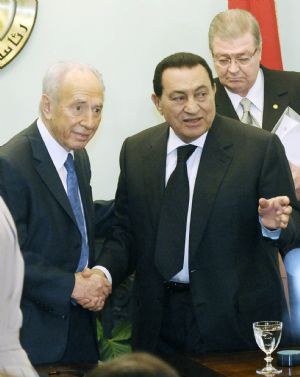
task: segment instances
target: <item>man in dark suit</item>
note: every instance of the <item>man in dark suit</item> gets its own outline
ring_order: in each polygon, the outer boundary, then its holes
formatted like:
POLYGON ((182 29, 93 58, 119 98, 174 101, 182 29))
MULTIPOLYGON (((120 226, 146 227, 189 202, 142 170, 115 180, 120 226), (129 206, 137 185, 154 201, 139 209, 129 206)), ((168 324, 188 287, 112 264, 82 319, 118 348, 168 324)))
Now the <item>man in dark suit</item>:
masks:
MULTIPOLYGON (((128 273, 135 270, 133 321, 133 347, 163 355, 175 352, 185 352, 194 353, 256 348, 252 328, 252 322, 264 319, 282 319, 286 304, 278 268, 277 245, 286 246, 300 241, 295 229, 299 222, 299 211, 293 187, 292 179, 282 145, 277 136, 252 127, 242 127, 238 121, 217 115, 215 111, 215 86, 210 68, 201 57, 188 53, 178 53, 165 58, 155 69, 153 101, 166 122, 126 139, 121 151, 120 162, 121 169, 115 203, 116 223, 113 227, 112 236, 106 242, 99 261, 111 274, 113 287, 118 285, 128 273), (183 243, 179 243, 179 225, 183 217, 178 214, 168 220, 174 226, 161 233, 166 202, 169 197, 169 178, 174 182, 175 165, 179 165, 178 152, 188 144, 193 151, 186 163, 190 194, 185 210, 183 230, 183 243), (180 245, 173 255, 164 259, 164 255, 169 254, 168 247, 162 248, 159 235, 172 245, 173 239, 180 245), (173 266, 179 254, 182 264, 173 266)), ((182 189, 178 191, 170 210, 180 210, 182 189)))
POLYGON ((40 118, 0 148, 0 191, 15 220, 21 249, 25 262, 25 276, 21 307, 24 318, 21 333, 21 342, 33 364, 56 363, 96 363, 99 358, 97 345, 95 320, 93 312, 101 309, 103 305, 103 297, 110 293, 110 285, 99 270, 88 268, 94 265, 94 222, 92 194, 90 184, 91 173, 88 155, 84 148, 99 126, 104 97, 104 88, 100 74, 93 68, 84 64, 63 62, 52 65, 46 73, 43 83, 43 92, 40 105, 40 118), (74 160, 75 168, 67 171, 66 159, 74 160), (74 187, 75 194, 69 194, 74 187))
MULTIPOLYGON (((260 64, 262 47, 262 38, 258 22, 252 14, 244 10, 238 9, 232 9, 217 14, 211 22, 209 30, 209 45, 218 77, 216 81, 216 107, 217 113, 236 119, 241 119, 243 115, 242 99, 247 98, 251 101, 250 112, 257 122, 258 127, 271 131, 279 120, 288 106, 300 114, 300 72, 294 72, 270 70, 260 64)), ((290 163, 298 199, 300 199, 300 168, 290 163)))
MULTIPOLYGON (((209 30, 209 45, 218 77, 216 81, 216 109, 218 113, 236 119, 243 119, 243 108, 241 101, 247 97, 251 102, 250 111, 258 126, 268 131, 272 130, 288 106, 300 115, 300 73, 294 72, 270 70, 260 64, 261 59, 262 39, 258 22, 252 14, 244 10, 238 9, 232 9, 217 14, 211 22, 209 30)), ((299 307, 300 303, 299 280, 298 274, 295 270, 299 264, 299 250, 297 249, 288 254, 284 260, 288 278, 288 288, 290 299, 290 306, 293 324, 293 333, 298 336, 295 342, 299 343, 300 335, 299 307)), ((297 197, 300 201, 300 168, 290 161, 290 166, 292 173, 297 197)), ((282 273, 284 277, 285 272, 283 267, 282 273)))

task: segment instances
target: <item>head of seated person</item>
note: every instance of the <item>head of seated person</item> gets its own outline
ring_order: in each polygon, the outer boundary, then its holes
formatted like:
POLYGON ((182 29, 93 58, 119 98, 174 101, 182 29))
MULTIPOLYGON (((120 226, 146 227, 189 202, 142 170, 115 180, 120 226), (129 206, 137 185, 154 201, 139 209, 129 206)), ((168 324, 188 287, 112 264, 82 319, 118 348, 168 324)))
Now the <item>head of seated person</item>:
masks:
POLYGON ((179 374, 170 366, 168 364, 157 357, 146 353, 138 352, 134 352, 132 353, 126 354, 109 361, 105 362, 94 369, 90 372, 87 377, 179 377, 179 374))

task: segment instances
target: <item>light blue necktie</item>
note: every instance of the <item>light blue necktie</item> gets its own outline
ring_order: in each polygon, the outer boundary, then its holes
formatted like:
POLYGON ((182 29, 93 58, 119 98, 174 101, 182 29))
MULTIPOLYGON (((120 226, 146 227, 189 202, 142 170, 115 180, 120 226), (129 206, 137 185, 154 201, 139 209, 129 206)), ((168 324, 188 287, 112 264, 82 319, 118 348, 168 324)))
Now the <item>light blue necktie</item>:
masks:
POLYGON ((80 259, 77 268, 76 272, 81 271, 87 266, 89 253, 87 242, 86 231, 84 219, 79 194, 79 190, 77 176, 75 170, 73 157, 71 153, 69 153, 64 165, 67 171, 67 191, 70 203, 79 229, 82 237, 82 243, 80 259))

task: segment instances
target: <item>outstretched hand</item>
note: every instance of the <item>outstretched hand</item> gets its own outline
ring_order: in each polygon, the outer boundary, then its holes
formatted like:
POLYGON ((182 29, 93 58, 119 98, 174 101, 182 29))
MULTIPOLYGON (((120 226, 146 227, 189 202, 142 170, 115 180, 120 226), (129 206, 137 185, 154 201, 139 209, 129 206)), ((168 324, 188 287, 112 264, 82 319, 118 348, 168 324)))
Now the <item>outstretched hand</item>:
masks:
POLYGON ((292 208, 290 205, 290 199, 286 196, 279 196, 270 199, 260 198, 259 203, 258 212, 262 222, 263 226, 271 230, 280 229, 284 229, 288 226, 289 218, 292 212, 292 208))

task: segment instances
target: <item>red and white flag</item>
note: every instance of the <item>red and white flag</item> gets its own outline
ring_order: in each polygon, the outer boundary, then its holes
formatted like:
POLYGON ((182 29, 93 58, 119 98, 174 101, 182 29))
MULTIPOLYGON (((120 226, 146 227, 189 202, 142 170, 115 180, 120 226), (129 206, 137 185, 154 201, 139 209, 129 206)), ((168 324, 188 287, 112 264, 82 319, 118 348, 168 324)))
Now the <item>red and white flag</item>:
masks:
POLYGON ((281 54, 279 35, 277 23, 276 10, 274 0, 228 0, 228 9, 238 8, 247 10, 255 16, 259 23, 262 35, 262 64, 268 68, 273 69, 277 69, 282 70, 283 68, 281 54))

